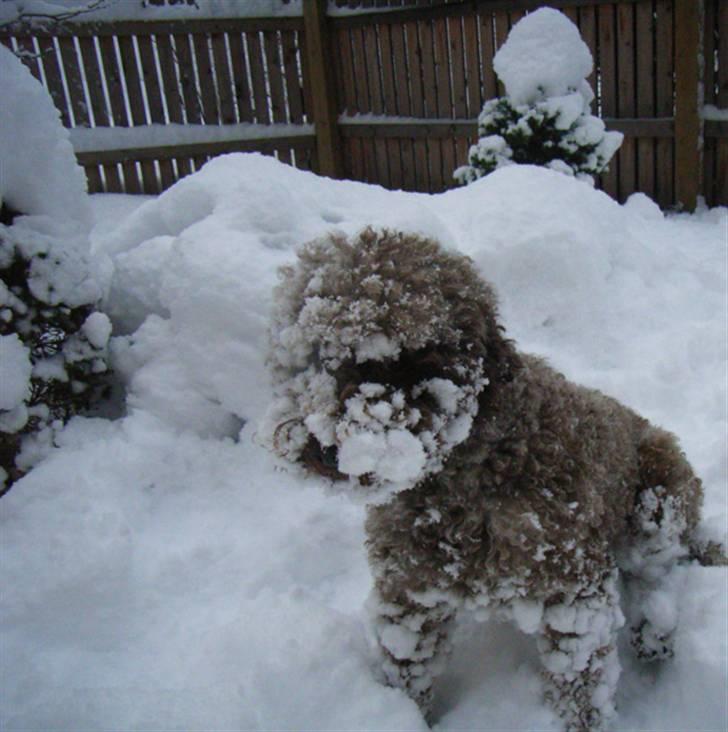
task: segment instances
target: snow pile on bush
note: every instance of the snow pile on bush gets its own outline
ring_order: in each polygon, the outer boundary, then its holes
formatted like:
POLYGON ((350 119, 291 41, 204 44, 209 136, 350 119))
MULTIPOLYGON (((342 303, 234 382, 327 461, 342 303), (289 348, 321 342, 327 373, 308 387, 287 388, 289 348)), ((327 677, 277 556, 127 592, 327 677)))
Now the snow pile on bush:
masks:
POLYGON ((6 47, 0 45, 0 171, 0 205, 2 209, 0 228, 0 341, 4 357, 0 363, 0 382, 4 384, 0 404, 0 491, 36 462, 46 451, 55 430, 73 414, 88 407, 95 398, 106 368, 106 348, 111 329, 108 317, 93 310, 102 293, 88 257, 88 235, 91 218, 83 171, 76 163, 72 147, 48 94, 16 57, 6 47))
POLYGON ((469 150, 469 164, 456 169, 454 177, 460 184, 468 184, 500 167, 515 164, 536 164, 588 180, 605 170, 610 160, 621 144, 624 135, 617 132, 606 132, 603 121, 589 113, 594 94, 586 79, 593 69, 593 60, 575 25, 558 10, 542 8, 527 15, 514 26, 505 43, 493 58, 494 69, 505 86, 506 96, 487 101, 479 117, 479 141, 469 150))

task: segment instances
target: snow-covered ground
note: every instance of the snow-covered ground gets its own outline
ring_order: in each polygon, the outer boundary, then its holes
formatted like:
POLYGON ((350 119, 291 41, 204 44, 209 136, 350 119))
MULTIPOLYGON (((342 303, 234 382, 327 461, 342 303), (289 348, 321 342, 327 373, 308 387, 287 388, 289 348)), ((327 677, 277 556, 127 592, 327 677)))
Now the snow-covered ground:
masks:
MULTIPOLYGON (((381 684, 362 609, 371 585, 363 544, 363 507, 328 491, 323 481, 290 473, 256 442, 256 428, 271 397, 265 359, 267 319, 278 266, 293 259, 295 246, 335 228, 352 234, 367 224, 417 230, 470 255, 500 293, 504 323, 521 348, 544 354, 572 379, 605 390, 677 434, 706 487, 704 534, 724 540, 727 526, 726 375, 728 209, 665 217, 642 195, 621 206, 586 184, 551 171, 519 166, 502 169, 468 187, 432 196, 319 178, 256 154, 220 157, 157 198, 95 196, 91 255, 107 279, 105 309, 114 322, 113 362, 127 388, 125 417, 74 419, 60 435, 52 453, 0 500, 0 670, 3 680, 0 724, 4 730, 425 730, 424 721, 406 696, 381 684)), ((725 568, 686 567, 676 659, 659 667, 639 665, 624 647, 618 730, 725 730, 728 724, 728 574, 725 568)), ((539 697, 538 662, 532 640, 503 625, 476 623, 464 617, 450 670, 438 684, 435 730, 556 730, 558 723, 539 697)))

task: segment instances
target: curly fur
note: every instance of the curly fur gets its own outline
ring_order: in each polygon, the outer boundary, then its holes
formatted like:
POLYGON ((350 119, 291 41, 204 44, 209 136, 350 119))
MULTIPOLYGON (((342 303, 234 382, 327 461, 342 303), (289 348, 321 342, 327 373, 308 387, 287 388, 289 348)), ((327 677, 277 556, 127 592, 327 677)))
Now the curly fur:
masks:
POLYGON ((684 555, 699 518, 702 488, 673 437, 603 393, 572 384, 539 358, 519 353, 500 328, 495 295, 466 257, 445 251, 437 242, 415 235, 367 229, 354 238, 332 236, 303 246, 296 265, 284 270, 276 298, 271 357, 279 397, 269 415, 272 448, 283 456, 356 491, 380 496, 369 508, 365 529, 375 587, 370 605, 388 682, 406 690, 428 714, 434 680, 447 657, 449 631, 457 610, 464 607, 512 617, 524 631, 538 636, 546 696, 569 730, 599 730, 612 716, 619 669, 615 640, 627 614, 637 655, 649 660, 670 656, 674 622, 655 610, 657 594, 674 587, 674 563, 684 555), (369 472, 356 451, 375 451, 369 472), (408 472, 404 463, 409 455, 417 456, 420 468, 408 472), (620 604, 617 579, 620 574, 626 590, 620 604))

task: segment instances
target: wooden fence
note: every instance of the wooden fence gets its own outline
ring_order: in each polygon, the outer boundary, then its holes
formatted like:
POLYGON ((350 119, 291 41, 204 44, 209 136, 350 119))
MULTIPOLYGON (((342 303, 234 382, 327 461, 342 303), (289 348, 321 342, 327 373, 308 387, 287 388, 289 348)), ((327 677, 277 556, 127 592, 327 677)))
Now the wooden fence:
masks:
POLYGON ((298 167, 395 188, 434 192, 453 186, 452 171, 467 160, 468 146, 476 139, 476 119, 484 101, 503 92, 493 70, 492 57, 523 13, 543 5, 558 7, 576 23, 595 60, 595 68, 589 81, 597 94, 595 108, 610 128, 625 133, 623 146, 599 185, 620 201, 640 190, 668 208, 679 201, 691 207, 698 192, 712 205, 728 203, 728 122, 700 117, 698 89, 701 81, 706 104, 728 108, 728 0, 332 0, 304 0, 304 17, 98 23, 80 22, 47 28, 0 28, 0 40, 23 55, 33 74, 47 86, 75 140, 91 139, 77 156, 87 171, 91 191, 158 192, 202 165, 210 156, 236 150, 259 150, 298 167), (97 146, 125 127, 138 128, 140 144, 97 146), (194 138, 181 145, 173 137, 179 123, 196 132, 194 138), (703 67, 698 64, 701 43, 703 67))

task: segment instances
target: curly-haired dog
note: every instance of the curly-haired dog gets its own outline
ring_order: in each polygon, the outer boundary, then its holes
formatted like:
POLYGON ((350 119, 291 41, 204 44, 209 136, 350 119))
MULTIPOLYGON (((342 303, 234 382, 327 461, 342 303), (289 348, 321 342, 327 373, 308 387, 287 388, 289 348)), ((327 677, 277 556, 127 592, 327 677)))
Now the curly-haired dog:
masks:
POLYGON ((303 246, 296 265, 284 269, 276 296, 271 355, 278 396, 268 415, 270 442, 277 453, 368 497, 367 542, 375 586, 372 605, 388 683, 405 689, 428 713, 434 679, 443 666, 452 618, 460 607, 486 610, 511 617, 523 631, 537 635, 547 698, 571 730, 597 730, 613 715, 615 690, 620 670, 615 644, 617 630, 624 624, 617 584, 618 571, 624 580, 624 605, 637 654, 649 660, 669 656, 676 619, 669 598, 677 559, 684 556, 699 518, 702 488, 673 437, 602 393, 574 385, 538 358, 520 353, 502 333, 493 291, 476 273, 469 258, 443 250, 435 241, 414 235, 368 229, 350 240, 336 234, 303 246))

